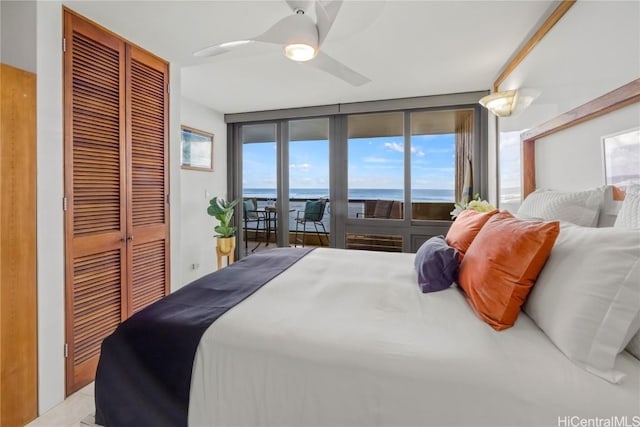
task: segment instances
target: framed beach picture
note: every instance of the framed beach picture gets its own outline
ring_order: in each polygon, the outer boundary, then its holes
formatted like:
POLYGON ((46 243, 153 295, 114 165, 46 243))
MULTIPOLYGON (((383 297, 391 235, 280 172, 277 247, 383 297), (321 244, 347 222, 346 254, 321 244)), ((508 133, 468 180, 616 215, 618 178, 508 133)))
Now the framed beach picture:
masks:
POLYGON ((206 132, 185 126, 181 126, 181 167, 184 169, 207 171, 213 171, 213 149, 214 135, 206 132))
POLYGON ((614 185, 624 192, 629 188, 640 186, 640 128, 634 129, 606 136, 602 138, 603 143, 605 182, 608 185, 614 185))

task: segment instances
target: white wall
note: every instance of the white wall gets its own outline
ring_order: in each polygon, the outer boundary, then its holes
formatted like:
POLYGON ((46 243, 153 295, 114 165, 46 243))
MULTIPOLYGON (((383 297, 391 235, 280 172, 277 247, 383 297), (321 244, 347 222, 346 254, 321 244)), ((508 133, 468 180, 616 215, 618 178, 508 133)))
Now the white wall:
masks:
POLYGON ((181 97, 181 74, 179 66, 175 64, 170 64, 170 119, 169 128, 170 134, 169 138, 170 174, 170 261, 171 282, 170 284, 172 292, 181 287, 184 283, 182 277, 182 271, 180 267, 182 263, 181 231, 183 226, 182 211, 181 207, 182 201, 182 193, 180 167, 180 149, 181 97))
POLYGON ((32 0, 14 1, 8 1, 4 0, 0 2, 0 9, 2 13, 0 15, 0 62, 7 64, 20 69, 34 73, 36 72, 36 2, 32 0))
POLYGON ((181 124, 214 134, 214 172, 197 171, 184 169, 180 171, 182 194, 182 226, 181 243, 182 255, 179 266, 174 263, 174 268, 179 268, 182 273, 182 279, 185 284, 217 269, 214 232, 213 228, 215 220, 205 212, 211 198, 215 196, 226 198, 227 185, 226 144, 226 125, 222 114, 183 97, 181 115, 181 124))
POLYGON ((538 188, 549 188, 573 191, 601 186, 605 184, 604 165, 602 137, 640 126, 640 104, 637 103, 545 138, 539 139, 536 143, 536 178, 538 188))
POLYGON ((62 204, 63 192, 63 126, 62 103, 62 53, 61 49, 62 27, 62 15, 61 2, 38 2, 37 9, 37 220, 38 284, 38 358, 39 380, 39 413, 43 413, 64 399, 64 375, 65 371, 63 348, 65 340, 64 327, 64 237, 62 204))
MULTIPOLYGON (((540 91, 540 95, 529 108, 518 115, 499 119, 499 132, 521 131, 531 128, 634 80, 640 76, 640 3, 615 1, 597 2, 580 1, 576 3, 500 86, 500 90, 528 88, 540 91)), ((603 185, 601 136, 640 126, 640 117, 637 107, 628 107, 623 110, 552 135, 536 143, 536 167, 537 187, 573 190, 603 185)))
MULTIPOLYGON (((63 167, 62 62, 62 1, 37 1, 37 147, 38 193, 37 197, 38 291, 38 326, 39 414, 43 413, 64 400, 65 371, 63 349, 65 341, 64 326, 64 238, 62 202, 63 194, 63 167)), ((180 69, 172 64, 170 71, 170 164, 171 272, 172 290, 182 285, 181 256, 181 180, 179 164, 180 144, 180 69)))

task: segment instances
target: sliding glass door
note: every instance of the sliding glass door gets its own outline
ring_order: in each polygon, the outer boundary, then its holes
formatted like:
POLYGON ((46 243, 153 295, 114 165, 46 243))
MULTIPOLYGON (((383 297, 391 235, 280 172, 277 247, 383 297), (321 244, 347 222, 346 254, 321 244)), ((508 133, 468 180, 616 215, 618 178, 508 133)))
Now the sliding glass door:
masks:
POLYGON ((275 123, 243 125, 241 134, 242 146, 242 223, 241 228, 243 232, 244 250, 247 254, 256 250, 261 247, 275 246, 277 239, 277 213, 275 209, 278 190, 278 157, 277 128, 275 123))
POLYGON ((456 201, 472 195, 474 184, 473 158, 480 155, 479 139, 475 130, 475 108, 464 108, 349 115, 345 121, 346 126, 349 210, 345 226, 345 247, 355 249, 411 252, 416 250, 422 242, 434 235, 446 234, 451 220, 450 214, 456 201))
POLYGON ((290 243, 297 245, 303 245, 330 246, 330 212, 331 208, 330 189, 329 118, 318 118, 316 119, 294 120, 288 122, 288 155, 289 159, 288 170, 289 217, 290 243))
POLYGON ((482 194, 486 184, 486 150, 481 144, 481 109, 474 104, 466 104, 461 107, 418 109, 329 115, 320 117, 237 123, 230 127, 230 164, 233 175, 229 194, 244 197, 242 224, 248 255, 255 248, 301 245, 376 250, 413 252, 429 237, 446 233, 451 223, 450 213, 455 203, 478 192, 482 194))
POLYGON ((242 152, 242 228, 246 254, 262 249, 298 244, 307 244, 329 246, 330 232, 329 138, 329 118, 318 118, 242 125, 240 133, 242 152), (314 205, 308 203, 321 201, 321 211, 313 210, 314 205))
POLYGON ((349 219, 364 220, 370 223, 352 227, 347 224, 346 247, 352 249, 380 250, 402 252, 404 237, 393 231, 383 230, 392 222, 399 222, 404 219, 405 179, 405 159, 404 116, 403 112, 352 115, 347 118, 347 146, 349 219), (369 228, 368 232, 361 231, 362 227, 369 228))

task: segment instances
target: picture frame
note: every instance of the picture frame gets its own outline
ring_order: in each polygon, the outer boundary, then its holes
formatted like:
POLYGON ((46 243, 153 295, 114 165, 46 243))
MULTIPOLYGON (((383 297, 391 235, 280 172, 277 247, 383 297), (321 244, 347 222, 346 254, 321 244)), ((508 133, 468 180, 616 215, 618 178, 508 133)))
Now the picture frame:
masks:
POLYGON ((204 171, 213 171, 214 134, 210 133, 187 126, 181 125, 181 169, 204 171))
POLYGON ((613 185, 624 193, 628 188, 640 186, 640 151, 640 127, 601 137, 602 138, 604 179, 606 185, 613 185))

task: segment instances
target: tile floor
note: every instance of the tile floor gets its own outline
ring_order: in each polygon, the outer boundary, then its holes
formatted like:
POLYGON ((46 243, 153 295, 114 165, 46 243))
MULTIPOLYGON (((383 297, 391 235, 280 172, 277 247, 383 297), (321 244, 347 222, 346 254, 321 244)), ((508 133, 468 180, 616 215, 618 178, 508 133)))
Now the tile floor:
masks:
POLYGON ((94 395, 94 384, 92 383, 70 396, 61 403, 36 419, 25 427, 81 427, 94 426, 93 417, 95 412, 94 395))

